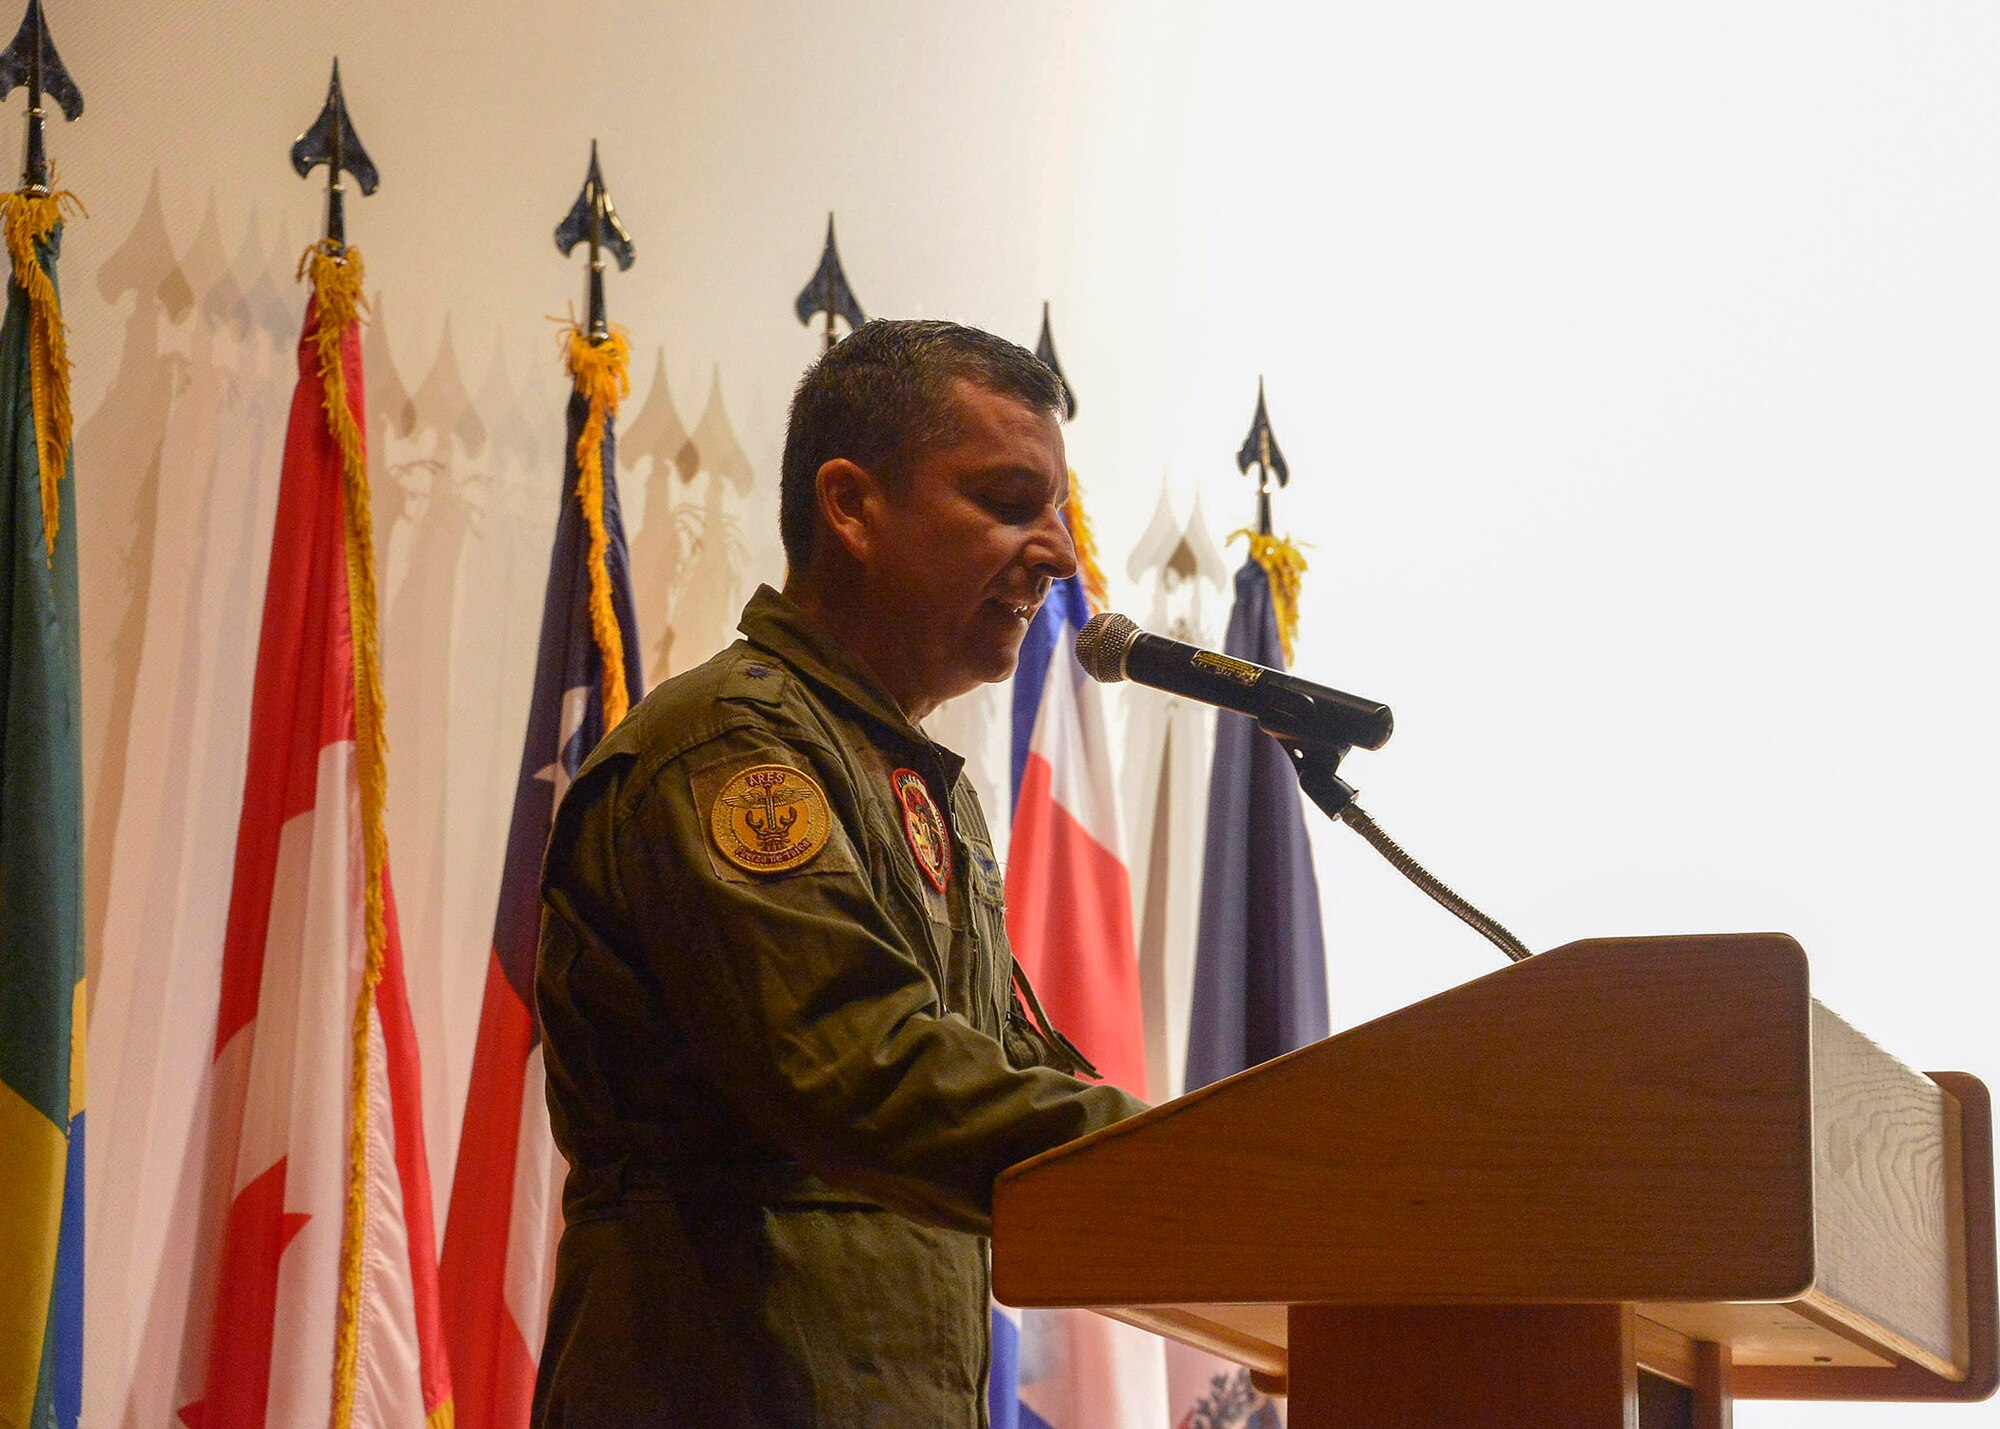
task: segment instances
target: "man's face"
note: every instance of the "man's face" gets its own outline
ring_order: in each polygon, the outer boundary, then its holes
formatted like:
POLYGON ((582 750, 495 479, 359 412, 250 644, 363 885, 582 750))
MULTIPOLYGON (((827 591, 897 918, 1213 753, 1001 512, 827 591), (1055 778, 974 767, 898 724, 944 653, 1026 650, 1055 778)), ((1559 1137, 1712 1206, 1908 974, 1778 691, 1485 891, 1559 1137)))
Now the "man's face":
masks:
POLYGON ((885 624, 881 634, 901 668, 899 698, 919 717, 936 703, 1012 674, 1027 627, 1051 585, 1076 571, 1075 550, 1060 514, 1069 490, 1063 435, 1051 415, 962 379, 956 387, 958 439, 916 460, 902 485, 884 484, 875 503, 868 547, 861 557, 870 606, 885 624))

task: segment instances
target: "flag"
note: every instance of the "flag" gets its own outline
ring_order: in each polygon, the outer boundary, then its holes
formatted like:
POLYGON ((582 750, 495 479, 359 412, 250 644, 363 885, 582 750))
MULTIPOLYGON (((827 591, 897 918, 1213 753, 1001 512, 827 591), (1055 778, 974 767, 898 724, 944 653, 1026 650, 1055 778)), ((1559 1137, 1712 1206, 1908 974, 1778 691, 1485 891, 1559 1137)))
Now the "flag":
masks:
MULTIPOLYGON (((1188 1092, 1327 1036, 1329 1021, 1324 942, 1317 886, 1297 779, 1288 754, 1247 716, 1226 711, 1218 716, 1210 783, 1201 904, 1185 1087, 1188 1092)), ((1299 564, 1287 565, 1275 554, 1261 561, 1254 554, 1235 575, 1235 601, 1225 636, 1224 653, 1273 668, 1286 668, 1299 564)))
POLYGON ((252 697, 247 766, 225 938, 216 1033, 208 1083, 206 1159, 192 1295, 175 1402, 188 1429, 245 1429, 266 1424, 449 1427, 453 1411, 437 1302, 432 1210, 422 1129, 418 1057, 408 1005, 383 822, 386 775, 359 330, 361 255, 316 244, 302 265, 312 284, 286 441, 252 697))
MULTIPOLYGON (((1074 497, 1067 514, 1086 571, 1053 586, 1025 637, 1013 687, 1013 808, 1006 882, 1008 939, 1055 1026, 1063 1030, 1109 1082, 1144 1096, 1147 1082, 1129 877, 1120 839, 1114 766, 1099 689, 1085 675, 1072 650, 1076 633, 1090 617, 1088 539, 1074 497)), ((1166 1414, 1164 1357, 1159 1338, 1084 1310, 1014 1311, 995 1306, 989 1404, 995 1429, 1160 1429, 1166 1414)))
MULTIPOLYGON (((1086 570, 1052 586, 1024 639, 1013 682, 1010 848, 1005 882, 1008 934, 1015 956, 1037 990, 1053 1024, 1068 1035, 1109 1082, 1142 1097, 1148 1091, 1129 877, 1120 834, 1114 763, 1098 686, 1086 676, 1073 651, 1075 635, 1092 613, 1086 570)), ((1068 515, 1073 533, 1083 529, 1073 498, 1068 515)))
MULTIPOLYGON (((1324 944, 1318 893, 1296 775, 1284 750, 1245 715, 1224 711, 1217 716, 1184 1090, 1190 1092, 1328 1035, 1329 1019, 1324 944)), ((1302 560, 1289 543, 1252 535, 1253 555, 1235 575, 1235 597, 1223 647, 1232 656, 1276 669, 1288 665, 1302 560)), ((1170 1356, 1176 1425, 1265 1428, 1280 1423, 1276 1407, 1250 1386, 1248 1370, 1177 1345, 1170 1356)))
POLYGON ((450 1201, 440 1275, 460 1429, 523 1429, 527 1425, 550 1290, 555 1242, 561 1230, 560 1186, 563 1169, 549 1126, 532 986, 539 927, 541 861, 557 802, 582 760, 642 693, 627 549, 615 479, 613 425, 618 399, 628 392, 626 338, 616 331, 596 346, 575 330, 567 338, 567 362, 576 383, 568 406, 567 458, 545 596, 536 672, 505 857, 480 1022, 450 1201))
POLYGON ((83 938, 82 779, 77 563, 68 362, 54 274, 68 195, 21 192, 0 197, 0 216, 12 265, 0 350, 0 636, 5 679, 0 679, 0 1148, 0 1363, 0 1426, 75 1426, 81 1402, 85 998, 83 938))

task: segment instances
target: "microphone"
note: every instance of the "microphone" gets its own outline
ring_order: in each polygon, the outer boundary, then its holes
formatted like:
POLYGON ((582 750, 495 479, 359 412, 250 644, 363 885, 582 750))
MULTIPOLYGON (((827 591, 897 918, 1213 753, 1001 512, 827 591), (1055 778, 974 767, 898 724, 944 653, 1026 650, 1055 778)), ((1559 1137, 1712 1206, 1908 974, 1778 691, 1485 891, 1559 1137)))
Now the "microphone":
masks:
POLYGON ((1077 635, 1074 652, 1088 676, 1106 684, 1125 679, 1250 716, 1268 732, 1281 739, 1306 745, 1380 749, 1393 733, 1393 712, 1385 705, 1303 680, 1286 673, 1141 631, 1128 617, 1108 611, 1092 617, 1077 635))

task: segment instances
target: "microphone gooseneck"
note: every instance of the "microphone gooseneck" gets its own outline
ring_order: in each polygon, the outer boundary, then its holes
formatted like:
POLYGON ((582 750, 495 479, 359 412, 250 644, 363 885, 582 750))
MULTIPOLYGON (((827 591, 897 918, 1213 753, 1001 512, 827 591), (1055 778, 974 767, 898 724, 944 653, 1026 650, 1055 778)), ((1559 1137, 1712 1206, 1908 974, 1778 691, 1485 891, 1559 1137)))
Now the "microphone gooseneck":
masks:
POLYGON ((1349 747, 1380 748, 1394 728, 1389 707, 1304 681, 1289 674, 1144 632, 1125 615, 1106 611, 1088 621, 1075 638, 1075 655, 1087 675, 1103 684, 1130 680, 1250 716, 1285 749, 1305 792, 1328 816, 1354 830, 1415 886, 1502 951, 1512 962, 1527 959, 1531 951, 1511 932, 1440 881, 1398 845, 1353 801, 1354 791, 1337 774, 1338 763, 1349 747))

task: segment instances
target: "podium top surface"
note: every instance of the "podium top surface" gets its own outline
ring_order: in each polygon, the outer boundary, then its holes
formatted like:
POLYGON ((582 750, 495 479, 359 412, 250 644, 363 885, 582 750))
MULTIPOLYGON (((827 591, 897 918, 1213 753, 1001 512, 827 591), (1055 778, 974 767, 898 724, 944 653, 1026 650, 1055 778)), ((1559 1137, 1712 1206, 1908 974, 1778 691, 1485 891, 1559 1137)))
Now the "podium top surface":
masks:
POLYGON ((1210 1347, 1273 1340, 1289 1304, 1628 1303, 1687 1336, 1738 1340, 1747 1363, 1915 1367, 1958 1384, 1974 1369, 1975 1340, 1991 1339, 1990 1262, 1969 1303, 1961 1105, 1934 1081, 1907 1069, 1810 997, 1805 955, 1783 934, 1584 941, 1535 957, 1285 1056, 1008 1170, 996 1188, 994 1291, 1007 1304, 1104 1307, 1171 1333, 1176 1322, 1207 1329, 1210 1347), (1990 1310, 1981 1335, 1971 1323, 1981 1293, 1990 1310))

